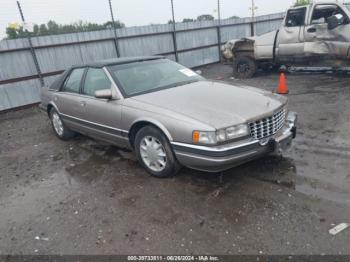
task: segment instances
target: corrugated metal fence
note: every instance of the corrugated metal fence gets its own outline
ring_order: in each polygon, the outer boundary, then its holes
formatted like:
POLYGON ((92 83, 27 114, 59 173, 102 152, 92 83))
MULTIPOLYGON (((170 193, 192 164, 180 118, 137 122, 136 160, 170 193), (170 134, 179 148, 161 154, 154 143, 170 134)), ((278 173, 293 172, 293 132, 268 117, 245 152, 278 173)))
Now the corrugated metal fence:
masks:
MULTIPOLYGON (((257 35, 277 29, 280 25, 284 14, 280 13, 271 15, 256 17, 253 23, 250 18, 221 20, 221 25, 216 21, 181 23, 176 23, 176 33, 174 33, 172 25, 155 25, 117 29, 119 51, 121 56, 163 55, 175 60, 175 51, 178 55, 178 62, 189 67, 194 67, 212 63, 219 61, 219 46, 229 40, 249 36, 255 33, 257 35), (218 43, 220 33, 222 43, 218 43), (177 50, 173 47, 176 40, 177 50)), ((34 48, 42 74, 43 79, 46 85, 50 84, 62 71, 74 64, 78 64, 117 57, 115 38, 112 30, 97 31, 37 37, 32 38, 34 48)), ((0 111, 40 102, 40 81, 28 43, 28 39, 0 40, 0 111)))

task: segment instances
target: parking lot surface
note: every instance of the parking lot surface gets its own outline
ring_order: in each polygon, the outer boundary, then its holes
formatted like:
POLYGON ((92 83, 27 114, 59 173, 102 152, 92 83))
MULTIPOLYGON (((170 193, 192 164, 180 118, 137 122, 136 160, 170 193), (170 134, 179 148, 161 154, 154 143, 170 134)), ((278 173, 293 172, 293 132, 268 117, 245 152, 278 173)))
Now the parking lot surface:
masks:
MULTIPOLYGON (((299 113, 298 136, 291 150, 285 153, 284 158, 267 157, 219 174, 210 174, 184 169, 176 177, 169 179, 158 179, 150 177, 136 161, 132 153, 80 136, 68 142, 58 140, 51 129, 47 116, 35 108, 0 114, 0 254, 291 254, 350 254, 350 228, 334 236, 328 234, 329 229, 342 222, 350 222, 350 79, 348 75, 321 74, 289 74, 286 79, 290 89, 290 109, 299 113)), ((231 68, 227 65, 214 64, 201 68, 203 75, 211 79, 239 85, 250 85, 271 91, 277 86, 278 75, 274 73, 261 73, 255 78, 242 81, 231 78, 231 68)))

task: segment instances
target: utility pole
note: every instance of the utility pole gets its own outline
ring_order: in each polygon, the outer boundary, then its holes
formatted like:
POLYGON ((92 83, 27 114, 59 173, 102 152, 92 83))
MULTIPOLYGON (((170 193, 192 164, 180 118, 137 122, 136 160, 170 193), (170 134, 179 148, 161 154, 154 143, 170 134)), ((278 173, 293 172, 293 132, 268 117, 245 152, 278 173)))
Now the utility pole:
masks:
POLYGON ((116 52, 118 58, 120 57, 120 53, 119 48, 117 32, 116 28, 116 24, 115 22, 113 10, 111 0, 108 0, 109 4, 111 18, 112 20, 112 24, 114 35, 114 41, 116 52))
POLYGON ((218 38, 219 59, 220 63, 222 61, 221 50, 221 5, 220 0, 217 0, 217 4, 218 20, 218 24, 217 31, 218 35, 217 39, 218 38))
MULTIPOLYGON (((41 71, 36 54, 32 42, 29 31, 26 28, 25 30, 27 34, 27 37, 30 49, 36 70, 39 77, 39 80, 42 88, 43 86, 44 88, 45 84, 41 71)), ((19 1, 17 1, 17 3, 18 9, 21 17, 22 23, 23 21, 23 26, 25 26, 25 20, 23 12, 19 1)))
POLYGON ((218 12, 218 16, 219 24, 221 23, 221 5, 220 0, 218 0, 217 3, 218 12))
POLYGON ((252 18, 251 25, 251 36, 254 36, 255 34, 254 25, 255 21, 256 11, 258 8, 255 4, 255 0, 250 1, 252 2, 252 5, 250 9, 251 9, 251 20, 252 18))
POLYGON ((253 20, 255 19, 256 11, 258 8, 255 4, 255 0, 252 0, 252 7, 250 8, 251 10, 251 16, 253 20))
POLYGON ((173 0, 171 0, 172 17, 173 31, 173 42, 175 57, 177 63, 179 60, 178 56, 177 43, 176 30, 175 13, 174 8, 174 4, 173 0))

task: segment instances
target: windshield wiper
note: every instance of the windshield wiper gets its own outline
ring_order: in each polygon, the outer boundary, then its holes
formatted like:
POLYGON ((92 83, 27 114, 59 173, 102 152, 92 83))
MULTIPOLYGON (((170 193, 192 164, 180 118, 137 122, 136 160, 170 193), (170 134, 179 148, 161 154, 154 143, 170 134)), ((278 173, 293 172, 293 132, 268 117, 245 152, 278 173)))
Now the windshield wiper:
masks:
POLYGON ((191 80, 180 82, 165 86, 156 87, 156 88, 145 91, 139 93, 129 94, 128 97, 136 96, 145 94, 150 93, 151 93, 163 90, 176 87, 185 85, 196 82, 197 82, 201 81, 197 79, 192 79, 194 80, 191 80))
POLYGON ((192 83, 200 81, 198 79, 194 79, 192 80, 185 81, 181 82, 175 83, 174 84, 169 86, 170 87, 176 87, 186 85, 192 83))

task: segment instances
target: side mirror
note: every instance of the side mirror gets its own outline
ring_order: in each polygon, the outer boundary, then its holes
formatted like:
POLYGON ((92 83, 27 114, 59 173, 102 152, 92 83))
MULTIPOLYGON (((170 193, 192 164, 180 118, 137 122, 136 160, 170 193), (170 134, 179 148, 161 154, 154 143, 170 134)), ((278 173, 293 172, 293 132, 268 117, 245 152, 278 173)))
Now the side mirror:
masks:
POLYGON ((340 21, 338 17, 335 15, 332 16, 328 18, 327 19, 328 29, 331 30, 335 29, 336 28, 340 25, 340 21))
POLYGON ((112 91, 111 89, 103 89, 105 90, 101 90, 95 91, 95 98, 102 99, 112 99, 113 96, 112 91))

